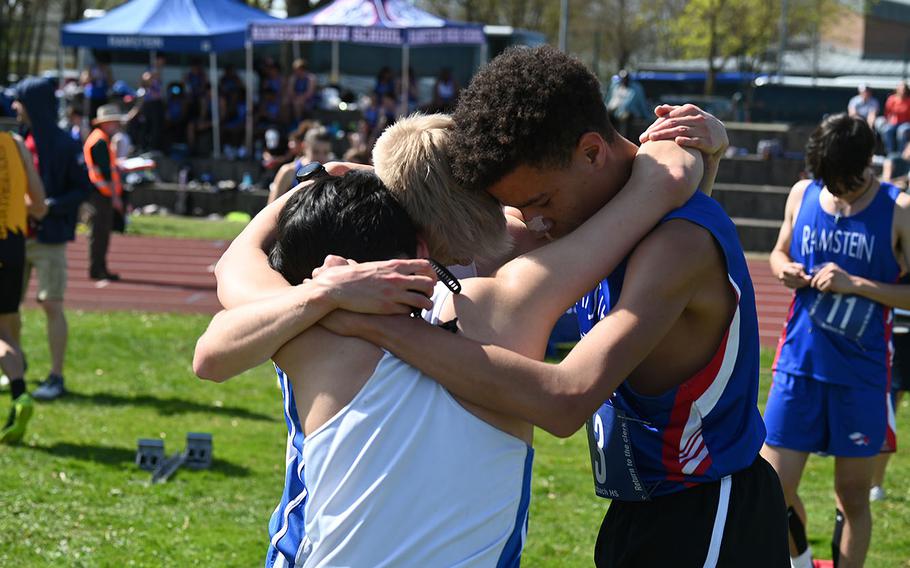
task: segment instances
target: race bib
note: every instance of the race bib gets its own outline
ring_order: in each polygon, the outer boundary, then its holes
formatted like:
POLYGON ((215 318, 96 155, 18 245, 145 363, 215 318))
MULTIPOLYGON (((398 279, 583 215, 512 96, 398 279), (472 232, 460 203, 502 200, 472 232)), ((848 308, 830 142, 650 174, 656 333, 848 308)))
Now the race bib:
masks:
POLYGON ((879 304, 862 296, 827 293, 822 293, 812 290, 816 297, 810 304, 809 315, 816 326, 856 342, 862 347, 861 340, 879 304))
POLYGON ((640 478, 634 460, 629 429, 636 426, 636 421, 628 418, 625 413, 609 404, 604 404, 588 421, 586 425, 594 480, 595 492, 597 496, 610 499, 617 499, 625 501, 649 501, 649 493, 640 478))

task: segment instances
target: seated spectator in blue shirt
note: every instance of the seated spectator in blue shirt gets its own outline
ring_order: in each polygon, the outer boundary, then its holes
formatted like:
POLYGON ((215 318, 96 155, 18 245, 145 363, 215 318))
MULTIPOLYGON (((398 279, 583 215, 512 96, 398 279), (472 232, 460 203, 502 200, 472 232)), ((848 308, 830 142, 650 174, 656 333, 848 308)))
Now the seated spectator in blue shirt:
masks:
POLYGON ((871 88, 866 85, 860 85, 858 88, 858 94, 850 99, 848 106, 848 114, 851 116, 857 116, 866 120, 870 127, 874 127, 875 122, 880 112, 880 106, 879 102, 874 96, 871 88))

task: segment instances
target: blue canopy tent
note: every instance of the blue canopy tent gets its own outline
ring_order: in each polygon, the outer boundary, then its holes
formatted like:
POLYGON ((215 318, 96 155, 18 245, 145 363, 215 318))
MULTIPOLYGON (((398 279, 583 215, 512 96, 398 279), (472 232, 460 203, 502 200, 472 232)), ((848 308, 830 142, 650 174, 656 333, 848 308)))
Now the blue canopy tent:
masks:
POLYGON ((301 17, 283 20, 252 22, 250 26, 250 36, 253 42, 298 41, 312 42, 323 41, 332 42, 332 80, 338 80, 338 43, 343 42, 402 48, 402 106, 406 110, 410 51, 410 47, 448 45, 472 45, 484 50, 486 43, 482 25, 445 20, 415 7, 405 0, 337 0, 323 8, 301 17))
POLYGON ((128 50, 194 53, 208 53, 210 62, 210 80, 212 87, 214 157, 220 157, 220 140, 217 68, 217 53, 247 48, 247 28, 250 21, 275 19, 262 11, 248 6, 238 0, 133 0, 107 12, 105 16, 64 25, 61 30, 61 42, 62 46, 115 50, 128 50))

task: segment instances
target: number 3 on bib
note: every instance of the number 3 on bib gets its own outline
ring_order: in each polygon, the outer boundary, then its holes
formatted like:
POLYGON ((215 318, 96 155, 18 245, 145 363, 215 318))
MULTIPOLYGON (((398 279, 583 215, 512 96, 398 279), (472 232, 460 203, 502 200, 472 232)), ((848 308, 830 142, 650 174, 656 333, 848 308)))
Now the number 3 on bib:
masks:
POLYGON ((602 419, 599 414, 595 414, 591 420, 594 433, 595 443, 591 446, 592 456, 592 468, 596 484, 604 484, 606 480, 606 459, 604 453, 604 428, 602 419))
POLYGON ((649 499, 648 491, 642 483, 636 467, 633 453, 631 428, 642 427, 640 421, 628 419, 622 411, 615 408, 610 403, 604 403, 586 424, 595 490, 596 495, 605 498, 629 501, 644 501, 649 499))

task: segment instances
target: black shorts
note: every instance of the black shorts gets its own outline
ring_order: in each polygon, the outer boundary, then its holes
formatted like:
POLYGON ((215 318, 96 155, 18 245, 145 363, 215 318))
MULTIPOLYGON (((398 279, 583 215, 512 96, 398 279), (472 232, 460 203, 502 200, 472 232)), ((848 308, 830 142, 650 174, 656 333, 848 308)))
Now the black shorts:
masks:
POLYGON ((759 456, 751 466, 721 481, 700 485, 675 493, 658 497, 648 502, 629 502, 613 501, 602 524, 595 548, 595 563, 598 568, 636 568, 659 567, 699 568, 703 567, 760 568, 786 568, 790 567, 786 505, 778 476, 769 463, 759 456))
POLYGON ((6 239, 0 239, 0 314, 18 313, 22 297, 23 277, 25 262, 25 239, 21 233, 8 232, 6 239))
POLYGON ((892 393, 901 390, 906 391, 910 391, 910 333, 904 333, 900 334, 894 334, 892 341, 894 350, 892 368, 892 393))

